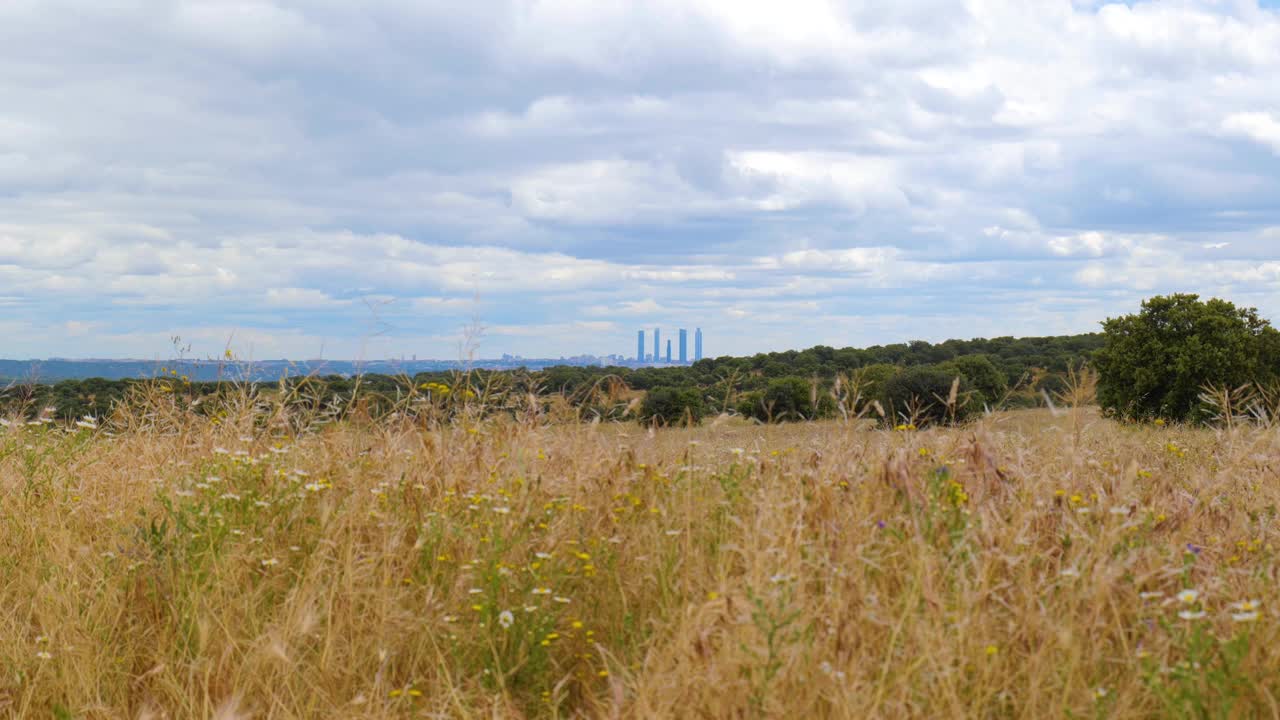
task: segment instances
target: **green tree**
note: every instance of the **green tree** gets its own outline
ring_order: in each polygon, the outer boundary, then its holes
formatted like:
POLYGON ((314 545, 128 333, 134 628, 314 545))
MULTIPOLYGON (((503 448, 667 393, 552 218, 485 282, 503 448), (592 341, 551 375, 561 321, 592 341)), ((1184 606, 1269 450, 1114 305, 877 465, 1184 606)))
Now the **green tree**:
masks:
POLYGON ((764 392, 764 404, 770 407, 774 417, 778 419, 805 419, 814 416, 813 389, 811 383, 799 377, 785 377, 770 381, 764 392))
POLYGON ((1141 312, 1104 321, 1104 344, 1093 356, 1094 365, 1099 374, 1098 399, 1104 410, 1129 419, 1195 420, 1200 409, 1199 394, 1206 384, 1238 386, 1250 382, 1263 382, 1274 378, 1280 362, 1280 334, 1252 308, 1237 308, 1233 303, 1218 299, 1202 301, 1194 293, 1154 297, 1143 302, 1141 312))
POLYGON ((739 413, 761 420, 776 422, 814 419, 834 411, 834 402, 827 391, 820 386, 815 386, 814 382, 800 377, 791 376, 770 380, 764 390, 745 394, 739 406, 739 413))
POLYGON ((887 383, 901 370, 898 366, 884 363, 878 363, 863 367, 858 372, 858 380, 863 383, 862 394, 865 398, 882 400, 887 383))
POLYGON ((1037 393, 1041 393, 1047 395, 1052 399, 1069 389, 1069 384, 1066 377, 1057 373, 1050 373, 1044 375, 1036 381, 1033 388, 1037 393))
POLYGON ((957 357, 942 364, 938 367, 952 376, 959 375, 974 392, 973 402, 977 403, 979 407, 984 404, 993 408, 1004 396, 1009 388, 1005 374, 998 369, 987 355, 967 355, 957 357))
POLYGON ((948 403, 953 385, 957 375, 936 366, 917 366, 904 369, 885 382, 883 403, 894 421, 909 420, 919 423, 943 424, 951 421, 962 422, 974 411, 973 402, 967 402, 970 389, 961 376, 955 405, 949 408, 948 403))
POLYGON ((705 414, 705 404, 700 389, 692 387, 679 387, 661 386, 647 391, 641 407, 640 417, 643 422, 656 422, 663 425, 698 424, 705 414))

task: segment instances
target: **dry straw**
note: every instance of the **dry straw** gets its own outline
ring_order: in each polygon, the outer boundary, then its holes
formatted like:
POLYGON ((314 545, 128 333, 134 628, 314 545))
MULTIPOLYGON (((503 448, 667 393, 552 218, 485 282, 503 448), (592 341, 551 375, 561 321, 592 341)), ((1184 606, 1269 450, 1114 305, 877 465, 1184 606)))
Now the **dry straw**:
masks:
MULTIPOLYGON (((844 421, 767 427, 722 418, 698 428, 657 430, 555 415, 556 404, 473 385, 462 375, 446 391, 406 387, 398 410, 374 421, 356 404, 307 404, 307 386, 237 386, 213 408, 192 408, 172 379, 150 384, 114 416, 75 426, 10 422, 0 437, 0 712, 12 717, 148 718, 237 717, 1254 717, 1276 715, 1275 513, 1280 504, 1280 440, 1274 431, 1233 420, 1229 442, 1215 430, 1112 424, 1086 406, 1091 378, 1078 379, 1061 412, 993 413, 962 429, 882 430, 866 419, 855 381, 840 385, 844 421)), ((595 390, 622 404, 634 401, 623 388, 605 384, 595 390)))

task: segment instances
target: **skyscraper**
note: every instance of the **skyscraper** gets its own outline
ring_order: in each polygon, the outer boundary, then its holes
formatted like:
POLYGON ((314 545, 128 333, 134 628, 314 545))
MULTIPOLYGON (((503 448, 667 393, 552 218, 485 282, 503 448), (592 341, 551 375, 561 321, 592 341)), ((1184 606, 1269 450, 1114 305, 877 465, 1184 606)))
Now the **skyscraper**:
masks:
POLYGON ((672 342, 668 338, 666 346, 666 363, 670 364, 672 361, 672 342))
POLYGON ((681 328, 678 332, 679 341, 678 345, 679 349, 679 362, 682 364, 687 364, 687 329, 681 328))
POLYGON ((696 328, 695 332, 694 349, 694 361, 697 362, 703 358, 702 338, 703 339, 701 328, 696 328))
POLYGON ((645 331, 642 329, 638 331, 637 352, 636 361, 643 364, 645 357, 645 331))
POLYGON ((653 362, 657 363, 662 361, 661 360, 660 330, 655 327, 653 334, 654 337, 653 342, 653 362))

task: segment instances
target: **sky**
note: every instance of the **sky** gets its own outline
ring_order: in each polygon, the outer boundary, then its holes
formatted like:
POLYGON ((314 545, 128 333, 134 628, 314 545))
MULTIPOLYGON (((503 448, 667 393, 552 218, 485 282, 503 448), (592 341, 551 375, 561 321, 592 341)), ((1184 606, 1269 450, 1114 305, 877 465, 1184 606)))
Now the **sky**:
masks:
POLYGON ((470 343, 480 357, 634 353, 637 328, 704 328, 707 355, 907 341, 1092 332, 1104 318, 1135 311, 1144 297, 1178 291, 1225 297, 1280 321, 1280 7, 1256 0, 1175 0, 1107 4, 1085 0, 787 0, 470 0, 3 0, 0 4, 0 357, 166 357, 178 336, 192 354, 295 359, 458 358, 470 343))

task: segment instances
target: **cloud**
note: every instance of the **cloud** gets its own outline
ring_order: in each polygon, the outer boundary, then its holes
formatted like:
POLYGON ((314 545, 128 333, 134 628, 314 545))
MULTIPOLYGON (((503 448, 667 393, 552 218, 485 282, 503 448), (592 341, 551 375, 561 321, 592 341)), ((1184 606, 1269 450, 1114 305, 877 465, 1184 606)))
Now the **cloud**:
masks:
POLYGON ((685 182, 672 167, 621 160, 599 160, 586 162, 544 167, 514 180, 510 189, 513 205, 526 216, 538 220, 550 220, 577 223, 618 223, 640 220, 655 220, 696 211, 700 203, 697 191, 685 182))
POLYGON ((670 309, 660 304, 650 297, 642 300, 632 301, 624 301, 614 304, 606 304, 592 305, 585 308, 585 314, 592 316, 651 318, 664 317, 670 309))
POLYGON ((459 310, 469 308, 474 304, 473 300, 462 298, 424 297, 416 297, 411 299, 410 303, 413 310, 420 311, 459 310))
POLYGON ((35 237, 25 232, 23 228, 13 228, 11 234, 0 227, 0 264, 46 271, 67 270, 88 262, 93 259, 97 251, 92 242, 76 232, 58 233, 43 237, 35 237))
POLYGON ((1132 247, 1134 241, 1129 238, 1108 236, 1096 231, 1091 231, 1072 236, 1055 237, 1047 239, 1048 248, 1054 255, 1066 257, 1079 256, 1099 257, 1109 254, 1126 250, 1132 247))
POLYGON ((781 211, 815 205, 833 205, 861 213, 872 207, 907 208, 908 202, 903 192, 895 184, 896 167, 892 162, 880 157, 863 157, 822 153, 782 153, 770 151, 733 152, 729 162, 742 184, 757 195, 754 205, 763 211, 781 211))
POLYGON ((338 306, 350 305, 350 300, 338 300, 331 297, 325 292, 311 288, 303 288, 285 287, 283 288, 267 288, 264 300, 266 305, 270 307, 304 310, 326 310, 338 306))
POLYGON ((478 318, 491 329, 481 354, 631 353, 636 326, 705 327, 709 353, 943 337, 1094 329, 1102 317, 1133 309, 1144 294, 1177 290, 1230 295, 1280 317, 1274 262, 1280 207, 1280 124, 1273 79, 1280 75, 1280 12, 1251 0, 1088 2, 802 0, 785 5, 704 0, 662 0, 641 4, 555 0, 311 2, 268 0, 84 3, 71 0, 12 0, 0 4, 0 287, 0 305, 23 314, 5 353, 37 355, 163 355, 175 333, 218 352, 232 332, 263 353, 455 355, 459 328, 478 318))
POLYGON ((756 264, 759 268, 798 270, 813 272, 847 272, 862 273, 882 270, 900 254, 895 248, 873 247, 871 248, 853 248, 837 250, 822 250, 810 249, 791 251, 778 256, 768 256, 756 258, 756 264))
POLYGON ((1228 133, 1249 139, 1271 149, 1276 154, 1280 155, 1280 120, 1271 114, 1264 112, 1242 112, 1231 114, 1223 120, 1222 127, 1228 133))

